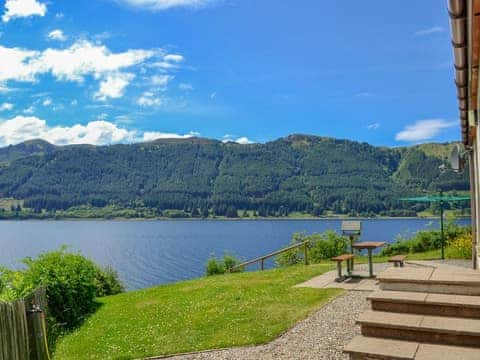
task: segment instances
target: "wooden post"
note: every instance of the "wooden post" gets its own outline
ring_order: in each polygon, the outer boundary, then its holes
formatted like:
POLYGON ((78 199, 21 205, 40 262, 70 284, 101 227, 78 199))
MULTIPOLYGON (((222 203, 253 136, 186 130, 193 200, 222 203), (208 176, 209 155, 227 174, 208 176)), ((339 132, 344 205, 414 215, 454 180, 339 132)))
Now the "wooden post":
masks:
POLYGON ((261 262, 261 269, 263 272, 264 268, 264 260, 262 257, 261 262))
POLYGON ((304 259, 305 265, 308 265, 308 249, 307 244, 309 243, 305 243, 304 248, 304 259))

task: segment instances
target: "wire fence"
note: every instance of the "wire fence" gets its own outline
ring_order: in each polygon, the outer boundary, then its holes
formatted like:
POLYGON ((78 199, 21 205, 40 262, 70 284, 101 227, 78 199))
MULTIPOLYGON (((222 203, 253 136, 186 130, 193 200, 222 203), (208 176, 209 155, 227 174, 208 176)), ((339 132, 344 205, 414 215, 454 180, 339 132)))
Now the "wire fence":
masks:
POLYGON ((45 312, 47 308, 46 293, 46 289, 42 287, 36 290, 26 297, 12 302, 0 302, 0 360, 50 360, 47 338, 45 316, 45 312))

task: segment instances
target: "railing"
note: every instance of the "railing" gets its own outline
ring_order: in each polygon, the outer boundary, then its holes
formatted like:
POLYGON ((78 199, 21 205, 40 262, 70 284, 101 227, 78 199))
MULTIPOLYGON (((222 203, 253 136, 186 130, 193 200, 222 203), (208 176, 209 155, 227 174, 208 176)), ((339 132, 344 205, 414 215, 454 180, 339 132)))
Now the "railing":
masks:
POLYGON ((26 298, 17 300, 13 302, 0 302, 0 360, 49 360, 49 354, 45 322, 46 297, 45 288, 39 288, 26 298))
POLYGON ((235 266, 229 269, 228 272, 234 272, 244 268, 249 265, 260 262, 261 266, 261 270, 264 270, 264 261, 267 259, 286 252, 304 246, 304 261, 305 265, 308 265, 308 245, 309 241, 307 241, 297 244, 288 247, 266 255, 248 261, 235 266))

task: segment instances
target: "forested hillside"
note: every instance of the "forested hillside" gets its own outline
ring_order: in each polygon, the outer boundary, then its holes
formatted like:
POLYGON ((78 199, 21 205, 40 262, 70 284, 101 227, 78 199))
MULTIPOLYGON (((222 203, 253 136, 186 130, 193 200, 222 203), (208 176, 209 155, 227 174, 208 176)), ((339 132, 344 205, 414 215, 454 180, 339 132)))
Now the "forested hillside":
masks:
POLYGON ((397 198, 408 195, 417 195, 423 192, 468 190, 468 175, 450 172, 440 173, 439 169, 452 144, 434 144, 403 148, 380 148, 364 143, 305 135, 292 135, 264 144, 243 145, 198 138, 182 140, 160 140, 140 144, 101 146, 79 145, 57 147, 40 140, 0 149, 0 196, 24 200, 24 206, 36 213, 68 209, 73 206, 86 205, 93 207, 116 206, 126 208, 148 208, 159 215, 166 211, 175 209, 192 216, 222 215, 235 216, 238 210, 247 210, 259 216, 283 216, 293 212, 305 212, 316 215, 331 213, 400 215, 411 214, 397 198))

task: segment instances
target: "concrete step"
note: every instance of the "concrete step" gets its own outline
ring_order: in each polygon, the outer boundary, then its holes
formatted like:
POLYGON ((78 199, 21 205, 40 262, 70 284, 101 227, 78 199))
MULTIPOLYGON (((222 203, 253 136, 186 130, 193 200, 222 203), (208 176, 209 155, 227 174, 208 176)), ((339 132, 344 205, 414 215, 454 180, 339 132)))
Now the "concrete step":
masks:
POLYGON ((406 313, 439 316, 456 317, 476 319, 480 319, 480 296, 453 295, 447 294, 433 294, 417 292, 391 291, 380 290, 372 293, 367 297, 371 302, 372 310, 400 313, 406 313))
POLYGON ((390 268, 379 274, 377 278, 381 290, 415 292, 463 295, 480 296, 480 272, 468 269, 463 269, 420 267, 407 267, 405 268, 390 268))
POLYGON ((361 315, 357 321, 361 326, 361 332, 363 336, 371 337, 386 338, 424 343, 439 344, 473 347, 480 348, 480 319, 472 319, 412 314, 403 314, 380 311, 368 310, 361 315))
POLYGON ((351 360, 432 360, 437 360, 441 359, 450 360, 476 360, 480 359, 480 349, 473 348, 439 345, 424 344, 416 342, 411 342, 395 340, 357 336, 345 347, 344 352, 350 355, 351 360))

